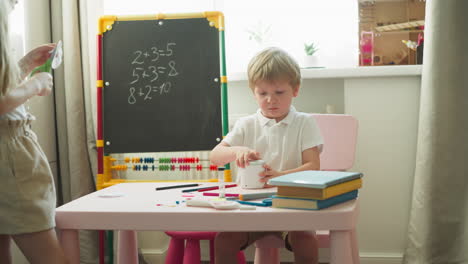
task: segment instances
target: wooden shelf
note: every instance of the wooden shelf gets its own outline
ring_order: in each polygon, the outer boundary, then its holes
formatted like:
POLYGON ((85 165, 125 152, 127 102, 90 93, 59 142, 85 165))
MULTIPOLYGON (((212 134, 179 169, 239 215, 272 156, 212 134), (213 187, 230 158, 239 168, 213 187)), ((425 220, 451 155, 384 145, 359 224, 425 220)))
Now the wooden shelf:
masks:
POLYGON ((416 21, 412 21, 400 23, 398 23, 386 25, 376 27, 375 30, 377 32, 384 32, 398 30, 402 30, 406 28, 413 28, 421 26, 424 26, 425 22, 424 20, 418 20, 416 21))
POLYGON ((420 33, 425 31, 423 30, 401 30, 399 31, 389 31, 379 32, 375 32, 375 36, 381 35, 392 34, 411 33, 420 33))

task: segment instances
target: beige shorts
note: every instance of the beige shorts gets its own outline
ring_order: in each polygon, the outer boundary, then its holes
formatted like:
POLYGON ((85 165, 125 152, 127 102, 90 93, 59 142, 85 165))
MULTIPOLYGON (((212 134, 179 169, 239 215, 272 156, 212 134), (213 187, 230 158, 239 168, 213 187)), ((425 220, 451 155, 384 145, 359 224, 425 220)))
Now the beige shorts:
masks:
POLYGON ((240 249, 241 250, 245 250, 245 249, 256 241, 268 235, 271 235, 276 236, 280 238, 284 241, 285 245, 285 248, 290 251, 292 251, 291 245, 289 244, 288 237, 288 232, 274 231, 268 231, 266 232, 249 232, 247 233, 248 237, 247 243, 243 245, 240 249))
POLYGON ((52 174, 46 157, 38 143, 36 135, 30 128, 31 120, 0 120, 0 234, 18 234, 36 232, 49 229, 55 227, 55 217, 56 197, 52 174))

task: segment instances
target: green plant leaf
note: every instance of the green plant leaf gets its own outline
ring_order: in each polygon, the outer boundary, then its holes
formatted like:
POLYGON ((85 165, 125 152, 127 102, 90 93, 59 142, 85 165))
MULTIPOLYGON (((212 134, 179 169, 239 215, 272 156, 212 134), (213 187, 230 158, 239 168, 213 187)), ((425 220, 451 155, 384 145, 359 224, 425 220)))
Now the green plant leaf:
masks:
POLYGON ((309 44, 308 43, 304 43, 304 50, 306 54, 306 55, 311 56, 318 51, 318 49, 317 44, 316 46, 313 42, 309 44))

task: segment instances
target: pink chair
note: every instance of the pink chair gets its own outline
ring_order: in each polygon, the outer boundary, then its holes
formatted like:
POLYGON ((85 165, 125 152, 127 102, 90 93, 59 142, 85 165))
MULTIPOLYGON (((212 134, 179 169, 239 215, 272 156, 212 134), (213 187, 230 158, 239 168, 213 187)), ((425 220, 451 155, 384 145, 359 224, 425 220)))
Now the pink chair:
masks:
MULTIPOLYGON (((200 249, 200 240, 209 240, 210 256, 210 263, 214 264, 214 239, 217 233, 218 232, 194 232, 172 231, 165 231, 166 234, 171 237, 165 261, 165 264, 200 264, 201 260, 200 249)), ((238 264, 246 264, 245 257, 243 251, 239 251, 238 256, 238 264)))
MULTIPOLYGON (((320 156, 321 170, 345 170, 349 169, 353 166, 357 139, 358 123, 356 119, 349 115, 311 114, 315 119, 324 140, 324 147, 320 156)), ((336 226, 332 238, 329 231, 316 231, 318 239, 319 248, 329 248, 331 239, 333 240, 335 245, 339 245, 339 249, 331 250, 331 255, 332 263, 340 263, 359 264, 359 256, 355 226, 355 220, 358 214, 358 205, 352 207, 352 212, 341 212, 338 210, 330 212, 330 221, 333 221, 333 217, 338 217, 342 214, 347 216, 350 220, 343 226, 336 226)), ((284 243, 280 238, 269 236, 258 240, 255 244, 256 248, 255 259, 255 264, 271 264, 280 263, 278 249, 284 247, 284 243)))

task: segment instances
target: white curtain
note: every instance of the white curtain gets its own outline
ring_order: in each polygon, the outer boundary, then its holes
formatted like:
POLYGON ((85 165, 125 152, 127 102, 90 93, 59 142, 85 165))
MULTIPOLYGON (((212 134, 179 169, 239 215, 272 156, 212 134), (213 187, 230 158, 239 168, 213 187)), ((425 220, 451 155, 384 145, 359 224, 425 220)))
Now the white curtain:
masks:
MULTIPOLYGON (((95 89, 96 80, 95 44, 98 14, 101 9, 101 1, 91 0, 69 0, 65 1, 51 0, 51 26, 53 42, 62 40, 64 53, 63 64, 55 73, 55 97, 58 152, 58 157, 60 166, 59 175, 61 183, 60 189, 65 203, 89 193, 95 190, 96 159, 95 140, 95 122, 93 105, 95 100, 92 93, 95 89), (95 25, 90 25, 87 21, 96 21, 95 25)), ((97 233, 93 231, 81 231, 80 236, 81 263, 97 263, 98 255, 97 233)))
MULTIPOLYGON (((55 71, 55 86, 56 110, 60 164, 62 176, 64 203, 88 193, 94 186, 94 178, 96 158, 95 147, 95 130, 93 113, 96 113, 92 108, 94 98, 90 91, 95 91, 95 59, 92 55, 95 49, 95 42, 96 34, 91 35, 88 22, 94 20, 88 17, 88 10, 91 5, 97 9, 99 1, 66 1, 52 0, 51 11, 53 41, 63 40, 64 55, 63 65, 55 71), (93 39, 93 45, 88 44, 93 39)), ((94 11, 91 15, 95 15, 94 11)))
POLYGON ((411 264, 431 264, 468 263, 468 71, 468 0, 427 0, 426 5, 426 19, 424 57, 422 79, 417 155, 412 204, 404 263, 411 264))

